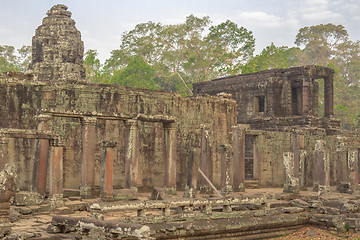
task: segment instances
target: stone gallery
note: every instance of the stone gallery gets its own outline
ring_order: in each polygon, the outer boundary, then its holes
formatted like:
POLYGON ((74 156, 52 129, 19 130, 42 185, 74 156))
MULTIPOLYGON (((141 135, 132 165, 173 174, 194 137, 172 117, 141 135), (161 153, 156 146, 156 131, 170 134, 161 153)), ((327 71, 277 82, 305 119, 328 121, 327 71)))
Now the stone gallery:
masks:
MULTIPOLYGON (((32 40, 32 61, 27 72, 0 72, 0 156, 1 214, 0 235, 14 237, 17 233, 7 219, 12 211, 20 213, 19 222, 22 215, 51 213, 52 220, 46 231, 38 233, 45 239, 53 234, 68 236, 103 236, 116 239, 153 239, 180 238, 194 239, 250 236, 267 237, 283 234, 284 229, 293 230, 310 223, 324 223, 323 219, 314 219, 310 207, 312 203, 301 198, 305 189, 322 207, 320 199, 330 194, 342 194, 347 202, 358 193, 360 133, 341 130, 341 122, 333 117, 333 70, 325 67, 311 66, 271 70, 250 74, 232 76, 194 84, 194 96, 183 97, 176 93, 130 88, 117 85, 90 83, 86 78, 83 63, 84 46, 71 14, 64 5, 55 5, 47 13, 32 40), (107 220, 107 212, 117 213, 134 209, 137 215, 131 220, 107 220), (324 80, 324 116, 319 116, 319 79, 324 80), (281 193, 251 194, 246 191, 250 189, 276 188, 281 193), (149 220, 147 212, 159 210, 163 211, 156 220, 149 220), (275 201, 283 201, 290 211, 276 208, 275 201), (57 215, 64 206, 74 211, 69 215, 57 215), (98 216, 101 212, 102 217, 77 216, 80 211, 98 216), (185 216, 195 227, 180 225, 185 216), (152 200, 143 200, 140 196, 147 193, 152 200), (255 216, 263 218, 263 222, 252 220, 255 216), (202 222, 209 219, 213 222, 207 226, 202 222), (231 232, 226 222, 231 220, 231 232), (220 207, 222 215, 216 212, 220 207)), ((339 212, 342 220, 324 222, 326 226, 341 229, 342 224, 351 222, 350 217, 339 212)), ((351 226, 356 231, 360 226, 357 221, 351 226)))

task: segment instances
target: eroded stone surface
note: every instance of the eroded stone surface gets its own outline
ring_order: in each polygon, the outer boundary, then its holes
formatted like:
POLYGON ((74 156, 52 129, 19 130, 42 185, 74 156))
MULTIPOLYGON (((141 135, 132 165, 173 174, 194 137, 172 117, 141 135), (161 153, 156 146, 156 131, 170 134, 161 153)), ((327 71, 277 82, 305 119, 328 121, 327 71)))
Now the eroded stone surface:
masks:
POLYGON ((81 39, 81 35, 75 26, 75 21, 71 17, 71 12, 67 10, 67 6, 59 4, 54 6, 47 12, 47 16, 43 20, 42 25, 37 28, 32 41, 32 62, 29 68, 32 70, 35 75, 35 79, 41 81, 48 81, 52 80, 61 81, 77 81, 85 78, 85 69, 83 65, 84 45, 81 39))

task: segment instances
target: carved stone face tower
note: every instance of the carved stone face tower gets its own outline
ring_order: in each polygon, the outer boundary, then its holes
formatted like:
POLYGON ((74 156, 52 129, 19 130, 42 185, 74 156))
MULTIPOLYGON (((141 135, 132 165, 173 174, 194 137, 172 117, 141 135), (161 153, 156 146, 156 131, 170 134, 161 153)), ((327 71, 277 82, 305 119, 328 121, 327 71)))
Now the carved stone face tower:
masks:
POLYGON ((52 7, 47 13, 48 16, 44 18, 42 24, 36 29, 35 34, 32 40, 32 62, 28 68, 34 71, 35 79, 41 81, 48 81, 52 80, 59 81, 74 81, 82 79, 85 79, 85 69, 83 65, 84 45, 81 39, 81 34, 75 26, 75 21, 71 17, 71 13, 65 5, 58 4, 52 7))

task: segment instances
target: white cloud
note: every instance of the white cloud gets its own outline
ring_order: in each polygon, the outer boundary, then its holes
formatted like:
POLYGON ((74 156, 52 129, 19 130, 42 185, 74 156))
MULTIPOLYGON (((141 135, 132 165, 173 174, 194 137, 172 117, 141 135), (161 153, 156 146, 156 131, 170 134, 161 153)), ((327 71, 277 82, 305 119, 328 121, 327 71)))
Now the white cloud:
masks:
POLYGON ((322 10, 324 11, 320 11, 314 12, 305 13, 301 16, 306 20, 310 20, 317 21, 326 20, 335 19, 339 19, 342 17, 341 14, 337 13, 327 10, 322 10))
POLYGON ((341 5, 343 4, 339 1, 333 1, 333 2, 326 0, 305 0, 305 1, 301 3, 299 11, 301 12, 301 15, 304 20, 315 21, 333 20, 337 20, 342 19, 342 15, 336 12, 337 8, 334 8, 335 11, 332 10, 332 6, 337 5, 341 5))
POLYGON ((255 11, 257 12, 240 12, 237 17, 240 18, 240 22, 245 22, 247 25, 254 26, 258 25, 267 27, 272 28, 281 28, 279 27, 298 25, 298 23, 296 19, 292 18, 287 18, 281 17, 271 14, 269 14, 265 12, 255 11))

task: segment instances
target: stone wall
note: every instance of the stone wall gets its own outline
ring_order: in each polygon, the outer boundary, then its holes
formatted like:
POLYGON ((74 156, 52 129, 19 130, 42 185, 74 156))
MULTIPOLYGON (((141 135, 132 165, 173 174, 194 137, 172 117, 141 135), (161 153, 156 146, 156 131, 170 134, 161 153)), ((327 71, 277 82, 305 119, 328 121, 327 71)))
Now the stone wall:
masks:
POLYGON ((286 69, 275 69, 255 73, 232 76, 194 84, 194 95, 201 95, 207 94, 214 95, 221 92, 231 93, 233 98, 238 104, 238 122, 248 124, 257 129, 272 128, 280 126, 318 124, 312 126, 327 127, 321 121, 318 123, 312 120, 318 117, 318 99, 319 85, 315 79, 324 79, 325 117, 329 117, 333 115, 333 84, 333 69, 317 66, 305 66, 286 69))
MULTIPOLYGON (((137 182, 140 188, 149 189, 154 186, 163 186, 164 172, 164 129, 167 122, 176 122, 176 154, 176 176, 178 188, 184 188, 186 181, 188 154, 190 148, 201 148, 201 126, 210 129, 208 133, 208 142, 211 147, 209 158, 213 167, 211 175, 215 185, 219 187, 221 183, 220 170, 220 157, 221 153, 219 148, 220 144, 231 144, 231 128, 236 122, 236 102, 224 97, 195 97, 183 98, 179 94, 127 88, 116 85, 58 83, 54 85, 30 81, 21 77, 16 78, 10 75, 3 75, 0 84, 0 96, 3 101, 0 110, 1 118, 0 127, 5 128, 37 129, 39 122, 35 117, 40 114, 45 114, 51 117, 49 130, 60 136, 65 142, 64 155, 64 188, 78 188, 81 182, 82 126, 83 119, 88 117, 95 118, 95 185, 100 186, 100 166, 103 141, 109 141, 116 142, 114 166, 114 188, 125 188, 125 171, 126 145, 129 138, 126 124, 129 119, 137 120, 139 137, 135 147, 139 150, 138 161, 138 173, 137 182)), ((36 156, 36 139, 10 139, 8 147, 10 154, 9 162, 15 162, 22 183, 20 188, 28 191, 31 184, 33 167, 36 156)))

